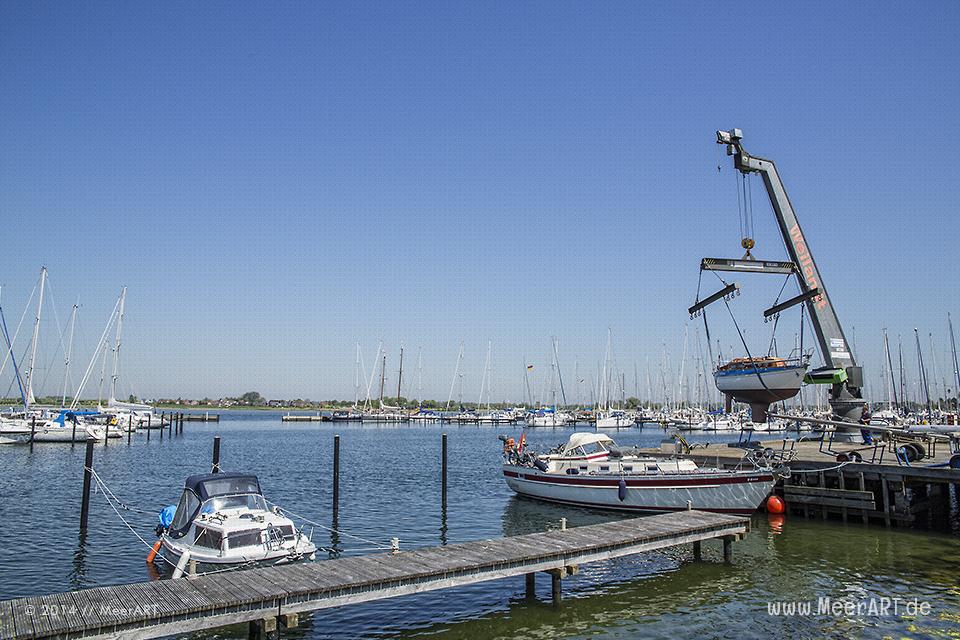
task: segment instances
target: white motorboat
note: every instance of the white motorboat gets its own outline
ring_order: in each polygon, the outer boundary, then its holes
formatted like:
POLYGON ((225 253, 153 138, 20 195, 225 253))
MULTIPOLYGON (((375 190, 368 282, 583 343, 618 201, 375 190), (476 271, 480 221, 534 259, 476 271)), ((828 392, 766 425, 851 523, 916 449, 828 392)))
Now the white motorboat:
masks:
POLYGON ((552 409, 547 410, 541 410, 531 413, 527 421, 528 425, 534 427, 557 427, 566 425, 568 422, 568 417, 565 413, 560 413, 552 409))
POLYGON ((567 443, 547 454, 541 455, 518 448, 505 436, 503 474, 508 485, 520 495, 546 501, 578 506, 629 511, 670 511, 690 508, 716 512, 750 514, 758 508, 769 494, 782 471, 754 458, 747 469, 700 468, 692 460, 679 458, 659 458, 641 454, 636 450, 623 450, 606 434, 577 432, 571 435, 567 443))
POLYGON ((596 413, 595 422, 596 429, 615 428, 626 428, 634 426, 635 419, 624 411, 618 410, 601 410, 596 413))
POLYGON ((189 561, 219 567, 252 563, 280 564, 315 557, 316 547, 307 535, 302 531, 277 507, 270 508, 262 494, 256 475, 237 473, 212 473, 187 477, 179 504, 161 510, 158 529, 160 552, 166 561, 178 568, 173 574, 183 573, 189 561))
POLYGON ((418 410, 417 412, 410 415, 409 418, 410 422, 431 423, 440 422, 442 419, 441 415, 436 411, 424 410, 418 410))
POLYGON ((516 421, 512 413, 508 411, 500 411, 496 410, 480 415, 477 419, 480 424, 511 424, 516 421))

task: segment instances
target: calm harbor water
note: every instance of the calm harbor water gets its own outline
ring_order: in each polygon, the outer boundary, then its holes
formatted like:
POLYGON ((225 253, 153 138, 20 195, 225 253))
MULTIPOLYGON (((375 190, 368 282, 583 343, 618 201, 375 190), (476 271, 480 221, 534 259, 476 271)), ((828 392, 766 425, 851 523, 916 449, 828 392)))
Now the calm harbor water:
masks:
MULTIPOLYGON (((734 546, 734 564, 721 565, 719 543, 705 544, 705 563, 693 563, 690 548, 678 548, 581 568, 581 573, 564 581, 564 605, 557 611, 548 604, 549 581, 539 577, 540 602, 525 602, 522 578, 314 613, 285 638, 586 638, 957 637, 960 626, 960 545, 954 536, 793 519, 775 523, 756 515, 752 534, 734 546), (798 616, 770 615, 768 602, 814 602, 824 597, 867 606, 872 598, 902 598, 897 615, 826 615, 798 616), (904 605, 915 598, 930 604, 930 615, 909 616, 904 605)), ((209 470, 213 434, 223 436, 223 468, 258 473, 266 497, 312 520, 330 525, 332 434, 341 433, 341 477, 340 530, 385 545, 398 536, 404 549, 539 531, 557 526, 563 516, 574 526, 620 517, 614 514, 546 505, 515 498, 500 477, 500 432, 516 435, 517 427, 366 425, 347 423, 280 423, 280 413, 224 412, 220 424, 186 423, 182 437, 135 434, 131 445, 120 439, 96 448, 95 468, 122 501, 140 511, 122 512, 134 528, 151 543, 158 509, 176 502, 185 476, 209 470), (440 506, 439 457, 441 431, 449 435, 449 503, 445 514, 440 506)), ((38 443, 32 453, 27 446, 0 446, 0 522, 0 598, 150 579, 144 559, 148 549, 125 527, 100 494, 93 496, 88 536, 82 544, 77 537, 83 446, 38 443)), ((335 545, 345 554, 370 553, 369 543, 317 529, 314 540, 323 546, 335 545)), ((542 449, 565 441, 573 429, 532 429, 527 431, 531 446, 542 449)), ((664 435, 660 429, 630 429, 612 435, 623 444, 655 445, 664 435)), ((195 637, 242 638, 247 629, 233 627, 195 637)), ((693 434, 692 439, 721 441, 735 436, 693 434)))

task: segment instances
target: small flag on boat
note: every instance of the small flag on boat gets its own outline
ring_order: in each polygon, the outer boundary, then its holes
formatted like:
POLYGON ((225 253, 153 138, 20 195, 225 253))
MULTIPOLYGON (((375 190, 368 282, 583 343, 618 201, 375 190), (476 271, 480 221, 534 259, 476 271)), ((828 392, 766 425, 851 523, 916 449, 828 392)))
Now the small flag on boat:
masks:
POLYGON ((525 432, 526 431, 522 432, 517 446, 517 451, 522 451, 525 445, 525 432))

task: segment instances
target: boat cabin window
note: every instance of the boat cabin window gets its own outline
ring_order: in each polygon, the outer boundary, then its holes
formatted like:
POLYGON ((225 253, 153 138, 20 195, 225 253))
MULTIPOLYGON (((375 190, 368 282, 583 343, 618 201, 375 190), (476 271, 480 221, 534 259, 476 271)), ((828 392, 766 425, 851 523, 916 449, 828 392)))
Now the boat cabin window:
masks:
POLYGON ((186 529, 192 521, 196 513, 200 506, 200 502, 196 495, 190 490, 184 490, 176 510, 170 529, 174 531, 182 530, 186 529))
POLYGON ((252 494, 246 495, 219 496, 208 500, 204 503, 201 513, 208 514, 233 509, 268 510, 263 496, 252 494))
POLYGON ((259 485, 255 477, 228 477, 230 478, 205 480, 202 484, 206 496, 212 496, 239 494, 261 494, 259 485))
POLYGON ((573 456, 588 456, 600 453, 608 453, 609 451, 607 447, 601 442, 594 442, 574 448, 572 451, 566 451, 564 455, 573 456))
POLYGON ((609 471, 610 469, 609 465, 603 465, 599 467, 600 472, 601 471, 609 471))
POLYGON ((195 545, 212 549, 219 550, 221 549, 222 537, 222 533, 205 527, 196 527, 197 534, 195 542, 195 545))
POLYGON ((241 547, 262 545, 261 535, 261 531, 257 529, 255 530, 246 530, 228 534, 227 539, 230 548, 235 549, 241 547))

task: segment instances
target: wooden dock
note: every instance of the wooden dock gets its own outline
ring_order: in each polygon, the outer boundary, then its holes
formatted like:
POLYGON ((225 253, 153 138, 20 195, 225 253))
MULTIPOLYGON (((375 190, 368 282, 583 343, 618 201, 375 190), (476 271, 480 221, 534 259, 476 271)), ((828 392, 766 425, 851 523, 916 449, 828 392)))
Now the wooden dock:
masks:
POLYGON ((219 414, 210 414, 208 411, 202 414, 196 413, 182 413, 182 420, 192 422, 219 422, 220 418, 219 414))
POLYGON ((333 420, 331 416, 318 413, 314 415, 292 414, 286 414, 281 417, 281 422, 324 422, 333 420))
POLYGON ((0 638, 153 638, 248 622, 252 638, 274 635, 278 629, 297 626, 300 613, 522 575, 526 576, 526 594, 532 598, 536 572, 550 573, 554 603, 559 605, 561 578, 575 573, 580 565, 692 542, 695 560, 700 558, 701 541, 722 538, 724 559, 729 562, 733 540, 739 539, 749 531, 749 519, 697 511, 684 511, 573 528, 387 554, 355 557, 116 586, 0 601, 0 638))

